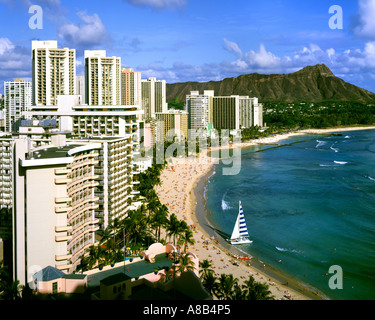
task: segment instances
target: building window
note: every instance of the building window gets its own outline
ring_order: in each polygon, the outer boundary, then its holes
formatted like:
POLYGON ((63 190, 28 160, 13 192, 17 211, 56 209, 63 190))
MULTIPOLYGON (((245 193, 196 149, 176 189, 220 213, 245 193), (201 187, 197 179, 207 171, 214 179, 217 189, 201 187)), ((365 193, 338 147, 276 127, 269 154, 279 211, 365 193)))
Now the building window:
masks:
POLYGON ((58 292, 58 283, 56 282, 55 281, 52 285, 52 290, 53 288, 52 292, 53 290, 53 294, 57 294, 58 292))

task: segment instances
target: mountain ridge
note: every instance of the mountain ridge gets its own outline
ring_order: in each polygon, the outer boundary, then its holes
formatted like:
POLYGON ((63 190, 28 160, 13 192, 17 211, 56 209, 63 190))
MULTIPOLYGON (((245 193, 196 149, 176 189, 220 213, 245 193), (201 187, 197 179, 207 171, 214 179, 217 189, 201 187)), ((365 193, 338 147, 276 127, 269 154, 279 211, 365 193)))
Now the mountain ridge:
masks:
POLYGON ((312 66, 307 66, 298 71, 287 74, 261 74, 257 73, 245 74, 236 77, 228 78, 218 81, 200 82, 184 82, 167 84, 167 101, 170 101, 178 97, 184 101, 187 95, 192 91, 198 91, 202 94, 204 90, 215 90, 215 96, 242 95, 253 97, 258 97, 260 101, 268 102, 275 101, 295 102, 301 100, 311 102, 318 102, 330 100, 341 101, 355 101, 364 103, 375 102, 375 94, 369 91, 349 83, 340 78, 335 76, 331 70, 324 64, 319 64, 312 66))

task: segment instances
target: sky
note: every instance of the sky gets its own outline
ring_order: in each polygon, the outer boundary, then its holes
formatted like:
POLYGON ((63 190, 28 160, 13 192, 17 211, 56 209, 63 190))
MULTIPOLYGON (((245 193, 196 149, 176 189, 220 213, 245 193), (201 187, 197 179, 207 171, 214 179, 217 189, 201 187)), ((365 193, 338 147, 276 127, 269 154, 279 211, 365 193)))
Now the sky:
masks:
POLYGON ((297 71, 306 66, 324 63, 340 78, 375 93, 375 0, 261 0, 106 0, 0 0, 0 93, 3 93, 3 82, 19 78, 31 82, 31 40, 57 40, 59 47, 76 49, 77 75, 84 75, 84 50, 105 49, 108 56, 121 56, 122 67, 142 71, 142 78, 155 77, 168 83, 192 81, 203 81, 218 80, 256 72, 263 74, 279 73, 284 74, 297 71), (35 12, 28 13, 31 5, 39 5, 43 14, 41 19, 32 21, 42 21, 41 29, 31 29, 29 23, 35 16, 35 12))

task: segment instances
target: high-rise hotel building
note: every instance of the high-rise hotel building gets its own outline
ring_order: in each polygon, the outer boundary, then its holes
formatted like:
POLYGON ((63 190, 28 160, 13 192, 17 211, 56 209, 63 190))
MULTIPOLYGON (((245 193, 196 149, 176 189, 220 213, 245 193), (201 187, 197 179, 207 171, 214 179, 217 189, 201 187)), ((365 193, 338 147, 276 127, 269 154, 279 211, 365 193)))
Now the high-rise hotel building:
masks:
POLYGON ((119 138, 85 139, 68 139, 63 135, 52 136, 50 144, 37 147, 31 139, 22 138, 14 140, 14 163, 20 164, 14 167, 13 187, 14 191, 13 221, 14 241, 14 259, 13 263, 15 279, 22 284, 29 283, 33 274, 46 266, 52 266, 68 273, 74 272, 87 248, 96 243, 95 232, 105 228, 116 218, 125 219, 129 210, 138 208, 133 187, 136 182, 133 181, 131 135, 119 138))
POLYGON ((6 82, 4 83, 5 99, 5 131, 10 132, 17 131, 17 127, 18 121, 22 116, 22 112, 27 111, 31 107, 32 101, 32 86, 31 82, 24 82, 23 79, 14 79, 14 81, 6 82))
POLYGON ((84 56, 85 58, 85 74, 86 96, 86 104, 91 105, 121 105, 121 57, 106 57, 106 50, 85 50, 84 56))
POLYGON ((210 119, 210 113, 212 106, 212 100, 214 96, 214 90, 205 90, 203 94, 199 94, 199 91, 193 91, 188 95, 186 97, 186 104, 188 115, 188 123, 189 128, 193 131, 203 130, 205 131, 209 129, 210 119))
POLYGON ((122 68, 121 71, 121 105, 140 105, 141 101, 141 72, 136 72, 130 68, 122 68))
POLYGON ((247 96, 230 95, 232 96, 214 96, 212 102, 212 107, 210 112, 210 116, 212 123, 214 129, 222 129, 237 130, 254 126, 263 126, 263 106, 258 103, 258 98, 250 98, 247 96))
POLYGON ((32 105, 57 105, 57 95, 75 95, 76 60, 76 54, 75 49, 61 48, 57 48, 57 41, 32 41, 32 105))
POLYGON ((166 80, 158 80, 153 77, 146 79, 142 79, 141 84, 142 87, 141 91, 142 97, 141 106, 144 111, 144 119, 147 121, 155 117, 155 112, 162 112, 164 113, 168 111, 168 106, 166 100, 166 80))
POLYGON ((157 137, 156 137, 158 141, 164 141, 163 137, 164 138, 168 136, 173 136, 178 141, 183 141, 188 138, 188 115, 186 111, 176 110, 170 110, 169 112, 161 113, 155 113, 155 118, 156 116, 157 121, 156 125, 158 126, 156 132, 157 137))
POLYGON ((206 90, 202 95, 197 91, 192 91, 191 94, 186 96, 186 104, 189 115, 189 129, 198 130, 202 130, 208 132, 212 129, 220 129, 237 130, 254 126, 263 126, 263 106, 258 102, 258 98, 250 98, 246 96, 233 95, 229 96, 214 96, 214 91, 210 90, 206 90))

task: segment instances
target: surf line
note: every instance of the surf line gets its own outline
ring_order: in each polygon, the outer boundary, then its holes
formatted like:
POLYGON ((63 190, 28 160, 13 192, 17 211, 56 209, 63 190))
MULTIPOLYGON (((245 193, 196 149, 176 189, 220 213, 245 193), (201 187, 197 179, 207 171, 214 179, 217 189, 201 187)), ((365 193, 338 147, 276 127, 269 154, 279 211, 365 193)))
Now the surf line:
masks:
MULTIPOLYGON (((265 149, 257 150, 254 152, 262 152, 267 151, 273 149, 279 148, 287 146, 292 146, 292 145, 300 143, 309 141, 316 140, 316 137, 313 138, 304 140, 293 142, 286 144, 279 145, 274 147, 267 148, 265 149)), ((332 134, 328 135, 323 135, 323 137, 328 137, 332 135, 332 134)))

